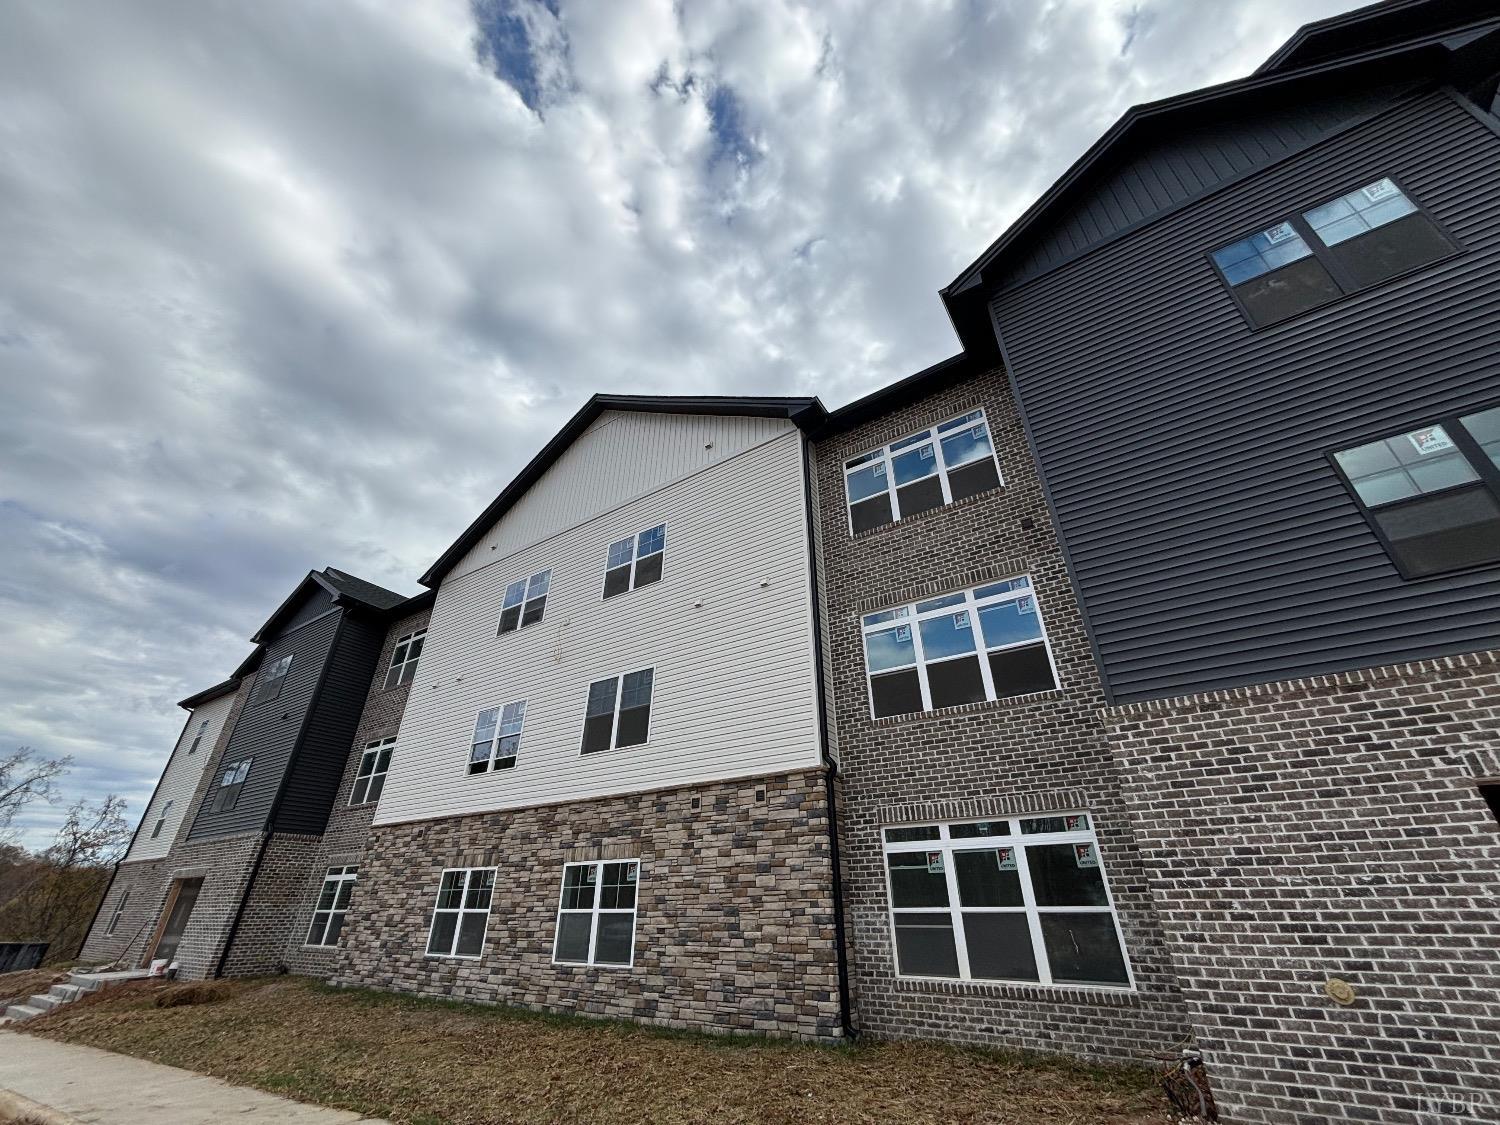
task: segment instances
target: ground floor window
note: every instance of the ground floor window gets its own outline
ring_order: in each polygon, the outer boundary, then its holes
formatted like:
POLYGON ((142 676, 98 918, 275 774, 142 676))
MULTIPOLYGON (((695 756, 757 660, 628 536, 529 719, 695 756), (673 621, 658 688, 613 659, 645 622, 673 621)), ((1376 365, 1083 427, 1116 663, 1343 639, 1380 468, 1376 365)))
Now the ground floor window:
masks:
POLYGON ((482 951, 495 880, 495 868, 446 870, 442 875, 436 907, 433 914, 426 953, 430 956, 468 958, 478 958, 482 951))
POLYGON ((128 889, 121 894, 117 901, 108 922, 105 934, 107 936, 113 935, 120 921, 123 912, 128 902, 130 893, 128 889))
POLYGON ((1132 984, 1122 940, 1090 816, 1084 812, 983 821, 885 828, 884 841, 892 931, 900 976, 1125 987, 1132 984))
POLYGON ((572 863, 565 865, 553 961, 580 964, 630 966, 633 954, 639 862, 632 861, 572 863))
POLYGON ((317 900, 306 944, 312 946, 335 946, 344 923, 358 870, 356 865, 341 867, 332 867, 328 869, 317 900))

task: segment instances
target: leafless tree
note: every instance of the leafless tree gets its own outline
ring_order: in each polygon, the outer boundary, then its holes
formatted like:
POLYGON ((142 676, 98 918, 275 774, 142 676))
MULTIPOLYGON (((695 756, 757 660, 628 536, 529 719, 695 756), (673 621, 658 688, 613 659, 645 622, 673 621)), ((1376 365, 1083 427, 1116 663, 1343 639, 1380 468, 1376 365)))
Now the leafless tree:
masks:
POLYGON ((71 763, 71 758, 45 759, 29 747, 23 746, 0 758, 0 843, 12 843, 14 836, 12 825, 16 817, 25 807, 37 800, 50 801, 55 796, 55 779, 67 771, 71 763))

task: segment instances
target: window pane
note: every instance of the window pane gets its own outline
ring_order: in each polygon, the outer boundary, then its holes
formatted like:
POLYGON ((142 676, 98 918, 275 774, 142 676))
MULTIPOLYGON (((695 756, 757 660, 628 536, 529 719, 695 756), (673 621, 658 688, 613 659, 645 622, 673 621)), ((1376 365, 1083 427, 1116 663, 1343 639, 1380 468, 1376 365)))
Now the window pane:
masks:
POLYGON ((633 556, 634 536, 613 542, 608 549, 606 565, 609 570, 620 566, 630 564, 633 556))
POLYGON ((520 605, 524 598, 527 582, 523 579, 508 584, 501 607, 506 608, 520 605))
POLYGON ((851 508, 853 531, 858 532, 892 523, 894 519, 889 497, 883 493, 875 497, 855 504, 851 508))
POLYGON ((1068 814, 1066 815, 1023 819, 1020 823, 1022 835, 1078 831, 1086 831, 1089 827, 1088 816, 1083 814, 1068 814))
POLYGON ((886 467, 884 461, 880 461, 850 473, 846 477, 849 502, 853 504, 885 492, 887 487, 886 467))
POLYGON ((898 488, 897 493, 900 511, 903 517, 908 517, 921 512, 942 506, 944 502, 941 480, 935 475, 918 482, 898 488))
POLYGON ((897 486, 909 484, 934 474, 937 470, 937 465, 934 447, 929 444, 892 457, 892 470, 897 486))
POLYGON ((956 429, 965 427, 974 423, 982 423, 982 411, 975 410, 942 424, 938 427, 938 434, 944 434, 949 433, 956 429))
POLYGON ((570 865, 565 869, 565 873, 562 905, 564 909, 589 909, 593 907, 596 888, 596 876, 597 868, 592 865, 570 865))
POLYGON ((326 929, 329 915, 325 912, 319 912, 314 914, 305 944, 318 945, 323 943, 323 936, 326 929))
POLYGON ((523 726, 526 705, 525 701, 516 701, 508 704, 503 708, 500 725, 501 734, 513 735, 519 733, 523 726))
POLYGON ((602 716, 590 717, 586 719, 582 746, 582 750, 586 754, 610 749, 613 724, 613 713, 602 716))
POLYGON ((498 628, 498 633, 503 634, 518 628, 521 620, 521 607, 518 605, 502 611, 498 628))
POLYGON ((549 590, 551 570, 547 570, 532 576, 528 582, 526 596, 528 600, 545 595, 549 590))
POLYGON ((1312 252, 1303 239, 1289 223, 1282 223, 1215 252, 1212 256, 1230 284, 1236 286, 1300 259, 1310 256, 1312 252))
POLYGON ((875 717, 915 713, 924 710, 921 694, 918 672, 913 668, 904 671, 880 674, 871 678, 873 708, 875 717))
POLYGON ((443 955, 450 955, 457 924, 457 913, 444 911, 435 913, 427 950, 428 954, 443 955))
POLYGON ((614 710, 618 685, 618 676, 592 682, 589 689, 586 715, 595 716, 611 714, 614 710))
POLYGON ((622 709, 650 705, 654 673, 650 668, 629 673, 624 676, 620 702, 622 709))
POLYGON ((408 662, 414 662, 418 660, 425 642, 425 631, 414 634, 407 656, 408 662))
POLYGON ((1043 636, 1035 599, 1031 597, 1023 597, 1016 600, 980 607, 979 614, 986 647, 995 648, 1027 641, 1038 640, 1043 636))
POLYGON ((531 625, 542 620, 544 616, 546 597, 543 595, 526 603, 520 622, 521 626, 531 625))
POLYGON ((890 629, 877 631, 866 634, 865 643, 868 667, 872 673, 915 664, 915 655, 910 625, 900 625, 890 629))
POLYGON ((575 914, 564 913, 559 916, 558 935, 555 952, 555 959, 560 961, 587 962, 591 921, 591 915, 584 913, 575 914))
POLYGON ((638 560, 664 550, 665 538, 665 525, 661 524, 640 533, 638 537, 636 556, 638 560))
POLYGON ((1372 515, 1389 540, 1392 552, 1409 575, 1418 576, 1492 562, 1500 561, 1500 506, 1482 485, 1460 491, 1419 498, 1378 510, 1372 515))
POLYGON ((961 839, 1010 835, 1009 821, 1003 820, 950 825, 949 830, 950 838, 961 839))
POLYGON ((621 748, 642 745, 648 741, 650 709, 649 705, 644 707, 630 708, 623 708, 620 713, 615 742, 616 747, 621 748))
POLYGON ((976 589, 975 594, 976 598, 980 600, 1012 592, 1030 589, 1031 584, 1029 578, 1024 575, 1014 578, 995 583, 976 589))
POLYGON ((987 428, 982 422, 971 427, 944 437, 941 442, 944 462, 948 468, 953 469, 982 457, 986 457, 993 451, 987 428))
POLYGON ((348 909, 354 886, 354 879, 342 879, 337 885, 333 907, 336 911, 344 911, 348 909))
POLYGON ((950 493, 955 501, 990 489, 999 485, 1000 479, 994 460, 985 458, 949 472, 950 493))
POLYGON ((1001 698, 1048 690, 1057 687, 1044 644, 989 653, 988 658, 997 697, 1001 698))
POLYGON ((493 889, 494 875, 493 871, 472 871, 470 876, 464 904, 467 909, 481 909, 488 910, 493 889))
POLYGON ((1128 984, 1128 977, 1113 920, 1108 913, 1079 913, 1057 914, 1043 913, 1040 918, 1044 944, 1054 980, 1059 982, 1128 984))
POLYGON ((916 852, 892 854, 887 856, 891 884, 892 904, 893 908, 934 907, 947 906, 949 901, 942 852, 935 850, 930 852, 916 852))
POLYGON ((938 977, 957 977, 959 973, 951 919, 944 915, 906 914, 897 913, 894 917, 897 955, 899 971, 907 975, 938 977))
POLYGON ((483 743, 487 744, 494 738, 499 712, 499 708, 489 708, 480 712, 477 717, 471 743, 476 744, 483 743))
POLYGON ((655 583, 661 579, 663 567, 664 555, 661 551, 637 562, 635 572, 635 579, 634 584, 636 588, 655 583))
POLYGON ((464 912, 459 927, 456 954, 462 956, 478 956, 482 950, 485 930, 488 918, 487 913, 464 912))
POLYGON ((1416 208, 1390 179, 1382 179, 1338 199, 1304 213, 1304 218, 1324 242, 1330 247, 1414 212, 1416 208))
POLYGON ((344 913, 336 913, 331 915, 329 924, 323 940, 323 945, 335 945, 338 937, 341 932, 345 917, 344 913))
POLYGON ((1478 475, 1459 451, 1443 426, 1431 425, 1334 454, 1336 460, 1365 504, 1372 507, 1477 480, 1478 475))
POLYGON ((919 624, 925 657, 928 661, 974 652, 976 647, 972 616, 966 609, 956 612, 922 620, 919 624))
POLYGON ((465 879, 465 871, 450 871, 443 875, 439 893, 437 905, 439 909, 457 909, 460 905, 465 879))
POLYGON ((623 593, 630 589, 630 568, 629 565, 606 571, 603 597, 607 599, 623 593))
POLYGON ((337 894, 338 884, 336 880, 327 880, 322 886, 316 906, 316 909, 324 911, 332 909, 337 894))
POLYGON ((1026 854, 1035 902, 1040 906, 1105 906, 1108 901, 1100 869, 1097 845, 1091 843, 1034 845, 1027 847, 1026 854))
POLYGON ((935 826, 922 826, 887 828, 884 832, 885 839, 889 842, 898 842, 936 840, 940 837, 939 827, 935 826))
POLYGON ((1310 257, 1276 271, 1236 285, 1234 290, 1254 327, 1267 326, 1309 310, 1341 296, 1342 291, 1320 261, 1310 257))
POLYGON ((1445 257, 1453 251, 1453 247, 1433 223, 1422 214, 1410 214, 1390 224, 1342 243, 1333 251, 1358 286, 1364 287, 1377 284, 1387 279, 1445 257))
POLYGON ((385 778, 385 774, 378 774, 370 780, 367 791, 364 797, 364 803, 370 803, 377 802, 383 790, 383 786, 385 778))
POLYGON ((926 600, 916 603, 915 608, 919 614, 947 607, 963 605, 966 599, 964 593, 957 593, 926 600))
POLYGON ((631 946, 634 924, 634 914, 600 914, 594 959, 595 963, 608 964, 629 964, 631 957, 631 946))
POLYGON ((1464 417, 1461 423, 1483 450, 1496 467, 1500 469, 1500 406, 1464 417))
POLYGON ((967 907, 999 907, 1020 906, 1024 904, 1014 848, 1002 848, 954 852, 953 856, 959 888, 960 905, 967 907))
POLYGON ((980 666, 978 657, 967 657, 930 664, 926 668, 931 705, 933 709, 983 701, 986 697, 980 666))
POLYGON ((600 890, 600 906, 604 909, 632 909, 635 905, 635 863, 608 863, 603 866, 602 884, 600 890))
POLYGON ((971 976, 982 979, 1021 980, 1038 980, 1038 975, 1028 922, 1024 913, 990 914, 964 913, 963 922, 971 976))

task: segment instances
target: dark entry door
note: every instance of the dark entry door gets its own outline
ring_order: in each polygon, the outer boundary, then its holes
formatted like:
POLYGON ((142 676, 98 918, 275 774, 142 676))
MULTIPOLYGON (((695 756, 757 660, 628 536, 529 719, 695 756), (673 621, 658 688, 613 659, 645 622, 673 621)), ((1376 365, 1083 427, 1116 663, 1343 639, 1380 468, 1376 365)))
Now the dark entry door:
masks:
POLYGON ((152 955, 153 959, 173 959, 203 883, 202 877, 179 881, 164 927, 152 955))

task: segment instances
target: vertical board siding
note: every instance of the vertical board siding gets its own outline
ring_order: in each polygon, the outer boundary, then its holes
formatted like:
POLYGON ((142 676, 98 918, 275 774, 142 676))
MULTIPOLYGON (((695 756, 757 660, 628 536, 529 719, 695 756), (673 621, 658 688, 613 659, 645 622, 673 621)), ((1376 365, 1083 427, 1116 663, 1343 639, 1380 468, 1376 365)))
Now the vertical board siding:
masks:
POLYGON ((1339 481, 1325 455, 1440 415, 1500 403, 1500 138, 1445 95, 1420 97, 1246 181, 1219 192, 993 302, 1004 346, 1115 697, 1136 699, 1435 656, 1493 646, 1500 631, 1500 575, 1494 568, 1414 581, 1402 580, 1339 481), (1385 175, 1394 175, 1465 248, 1461 255, 1257 333, 1250 330, 1208 263, 1207 253, 1234 237, 1385 175))
POLYGON ((134 841, 123 862, 158 859, 167 855, 184 821, 190 814, 193 795, 208 763, 212 760, 214 748, 233 705, 235 693, 230 691, 192 710, 165 767, 159 784, 145 811, 134 841), (172 805, 160 835, 153 840, 150 835, 162 809, 169 801, 172 805), (196 751, 188 753, 200 725, 206 718, 208 725, 196 751))
MULTIPOLYGON (((805 768, 819 764, 811 618, 811 578, 807 546, 800 435, 793 431, 482 569, 451 576, 438 589, 426 643, 375 822, 380 824, 587 798, 671 785, 805 768), (655 668, 649 744, 584 756, 579 751, 589 682, 648 666, 655 668), (605 601, 601 597, 606 549, 611 542, 662 521, 668 526, 662 581, 605 601), (470 736, 479 710, 524 698, 528 703, 517 767, 473 776, 466 772, 470 736), (507 582, 552 567, 551 589, 543 622, 496 637, 497 618, 507 582)), ((692 433, 695 420, 671 419, 692 433)))
POLYGON ((606 411, 575 441, 472 550, 456 564, 448 578, 455 578, 606 512, 625 503, 795 429, 790 420, 773 418, 656 414, 632 411, 606 411))
POLYGON ((1036 234, 1030 246, 995 280, 1002 288, 1022 284, 1088 247, 1106 241, 1133 224, 1171 208, 1225 180, 1307 144, 1352 119, 1380 108, 1399 96, 1402 85, 1349 90, 1340 96, 1324 96, 1294 105, 1276 106, 1228 123, 1221 120, 1191 127, 1142 143, 1090 192, 1036 234))
POLYGON ((200 803, 189 838, 193 840, 239 832, 259 830, 265 826, 283 776, 288 767, 344 613, 336 610, 279 636, 267 645, 260 666, 261 674, 289 651, 294 658, 279 695, 273 700, 256 702, 254 684, 221 757, 212 767, 218 774, 223 764, 252 756, 254 760, 234 810, 216 813, 209 811, 219 779, 213 777, 200 803))
POLYGON ((324 681, 310 709, 308 721, 272 825, 274 832, 321 834, 326 827, 329 812, 341 782, 359 719, 386 635, 386 626, 364 614, 346 612, 336 644, 331 653, 324 681))

